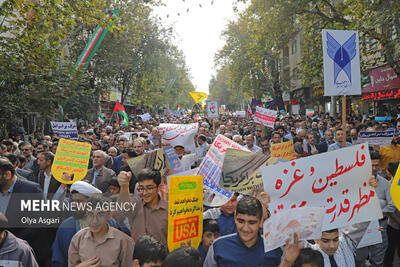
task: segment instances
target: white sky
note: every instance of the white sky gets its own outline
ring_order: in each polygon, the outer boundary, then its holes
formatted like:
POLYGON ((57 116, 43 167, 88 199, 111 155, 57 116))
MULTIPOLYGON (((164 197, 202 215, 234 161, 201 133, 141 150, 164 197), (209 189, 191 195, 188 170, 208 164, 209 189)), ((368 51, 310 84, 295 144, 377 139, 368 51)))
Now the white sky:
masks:
POLYGON ((234 0, 164 0, 165 6, 158 7, 155 11, 161 18, 164 26, 173 26, 176 36, 174 43, 182 50, 186 58, 186 63, 190 71, 192 77, 192 81, 197 91, 208 92, 208 85, 212 75, 215 74, 214 61, 214 55, 223 47, 224 42, 221 38, 221 34, 230 20, 234 20, 235 16, 233 9, 233 4, 234 0))

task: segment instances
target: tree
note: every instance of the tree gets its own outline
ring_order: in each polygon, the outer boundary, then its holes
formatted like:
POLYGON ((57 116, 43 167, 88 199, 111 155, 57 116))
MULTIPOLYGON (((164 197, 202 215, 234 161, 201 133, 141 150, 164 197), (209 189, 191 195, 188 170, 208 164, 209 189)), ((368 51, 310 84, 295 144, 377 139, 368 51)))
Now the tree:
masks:
POLYGON ((221 105, 225 105, 230 110, 236 110, 240 109, 242 101, 243 101, 243 96, 241 91, 237 89, 235 90, 232 86, 232 73, 230 70, 228 65, 225 65, 218 69, 216 77, 212 78, 209 84, 209 90, 210 94, 208 98, 210 100, 215 100, 221 105))
POLYGON ((238 89, 247 100, 253 97, 260 99, 280 97, 283 87, 279 79, 278 64, 278 57, 267 44, 268 39, 266 35, 259 31, 261 27, 256 23, 257 18, 253 16, 251 10, 249 9, 240 14, 238 20, 229 23, 226 30, 223 32, 226 42, 225 46, 220 50, 216 56, 216 64, 220 66, 228 66, 232 76, 231 86, 238 89), (273 88, 275 92, 274 96, 271 95, 270 88, 273 88))
POLYGON ((53 116, 58 106, 64 99, 79 94, 79 89, 63 93, 72 72, 71 66, 60 66, 62 51, 61 43, 68 38, 71 32, 82 25, 94 25, 105 23, 105 3, 101 0, 84 1, 5 1, 2 5, 0 11, 0 61, 0 81, 2 81, 2 88, 0 92, 3 103, 0 108, 1 116, 0 123, 10 129, 16 128, 16 120, 20 119, 28 112, 33 112, 48 120, 53 116), (9 119, 14 117, 14 121, 9 119))
MULTIPOLYGON (((115 29, 107 35, 87 70, 88 80, 82 82, 82 86, 89 90, 95 98, 90 98, 98 108, 101 95, 108 92, 112 88, 117 88, 121 94, 121 103, 127 102, 151 110, 157 104, 175 103, 177 98, 182 98, 188 103, 188 96, 179 95, 193 87, 189 80, 188 72, 181 52, 172 43, 172 30, 163 28, 159 21, 152 16, 151 6, 141 1, 119 1, 117 6, 121 7, 118 17, 114 21, 115 29), (162 93, 171 77, 177 77, 177 81, 169 94, 162 93)), ((71 49, 70 61, 77 58, 88 41, 95 27, 86 27, 76 39, 71 49)), ((101 110, 97 109, 93 112, 92 117, 97 117, 101 110)))
POLYGON ((300 74, 304 82, 309 84, 316 80, 322 80, 322 52, 321 29, 337 29, 358 30, 360 35, 360 49, 362 72, 387 62, 400 76, 400 66, 398 62, 400 54, 398 33, 400 33, 400 2, 396 0, 378 1, 365 1, 361 0, 345 1, 336 1, 324 0, 320 1, 306 0, 293 1, 277 0, 265 1, 245 0, 249 5, 245 13, 254 20, 253 25, 257 26, 255 32, 267 38, 266 46, 273 51, 280 52, 283 46, 287 44, 293 33, 301 30, 304 37, 303 51, 303 56, 299 65, 300 74))

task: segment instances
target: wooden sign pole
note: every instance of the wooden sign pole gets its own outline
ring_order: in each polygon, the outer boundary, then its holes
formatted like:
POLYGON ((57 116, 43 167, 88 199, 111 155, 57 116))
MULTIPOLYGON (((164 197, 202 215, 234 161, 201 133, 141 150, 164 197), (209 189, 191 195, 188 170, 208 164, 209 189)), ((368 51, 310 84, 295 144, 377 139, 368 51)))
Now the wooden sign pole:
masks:
POLYGON ((342 147, 346 147, 346 135, 347 131, 346 127, 347 123, 346 118, 347 120, 346 109, 346 95, 343 95, 342 98, 342 124, 343 136, 342 147))

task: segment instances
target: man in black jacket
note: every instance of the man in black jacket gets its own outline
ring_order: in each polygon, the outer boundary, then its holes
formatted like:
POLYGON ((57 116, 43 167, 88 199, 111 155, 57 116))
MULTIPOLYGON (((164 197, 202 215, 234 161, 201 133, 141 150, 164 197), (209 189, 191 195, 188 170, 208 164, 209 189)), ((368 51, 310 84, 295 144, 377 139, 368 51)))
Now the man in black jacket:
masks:
POLYGON ((333 136, 332 131, 328 130, 326 130, 324 134, 324 138, 320 140, 322 141, 316 146, 318 153, 322 153, 327 152, 329 145, 334 143, 333 138, 333 136))
POLYGON ((46 267, 51 265, 50 241, 47 229, 43 228, 32 228, 34 225, 28 225, 23 218, 38 219, 41 213, 33 211, 24 211, 21 206, 22 201, 33 200, 43 200, 43 194, 39 184, 27 181, 23 181, 17 178, 15 174, 15 169, 9 160, 4 158, 0 158, 0 212, 4 214, 8 218, 9 224, 8 230, 19 238, 27 241, 34 251, 36 256, 36 259, 40 266, 46 267))

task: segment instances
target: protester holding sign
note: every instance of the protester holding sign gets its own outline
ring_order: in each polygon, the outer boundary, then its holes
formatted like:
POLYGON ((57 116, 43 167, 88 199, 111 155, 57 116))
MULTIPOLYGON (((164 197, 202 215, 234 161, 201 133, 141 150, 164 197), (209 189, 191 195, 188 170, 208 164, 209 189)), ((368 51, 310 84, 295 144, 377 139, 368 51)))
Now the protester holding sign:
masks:
POLYGON ((129 212, 125 215, 128 217, 131 228, 131 235, 134 240, 138 240, 139 237, 145 234, 151 235, 165 246, 167 246, 168 223, 168 202, 161 199, 158 193, 160 188, 161 180, 161 175, 159 171, 148 169, 144 169, 138 173, 137 178, 139 185, 137 189, 140 195, 140 199, 135 198, 131 201, 129 194, 129 182, 133 175, 129 172, 121 171, 118 177, 118 181, 121 187, 119 202, 123 203, 132 201, 136 204, 135 209, 131 212, 129 212))
POLYGON ((301 248, 297 244, 298 240, 296 235, 293 246, 288 244, 285 248, 285 252, 282 262, 282 250, 278 248, 269 252, 265 253, 262 238, 259 234, 259 230, 263 223, 263 207, 260 201, 255 198, 249 196, 245 196, 238 202, 235 215, 235 222, 238 232, 233 234, 222 237, 214 241, 208 252, 204 265, 206 267, 218 266, 222 267, 241 266, 275 266, 288 267, 293 264, 301 248), (297 255, 292 252, 297 251, 297 255))
MULTIPOLYGON (((129 217, 129 222, 118 220, 120 226, 111 218, 109 224, 124 230, 123 226, 128 223, 134 240, 145 234, 149 234, 166 246, 168 224, 177 221, 176 225, 191 226, 186 234, 201 236, 200 224, 202 220, 182 218, 167 220, 169 213, 165 205, 171 190, 168 186, 168 177, 179 174, 192 175, 201 174, 203 178, 205 193, 204 204, 212 207, 202 215, 215 218, 219 233, 226 235, 222 240, 228 239, 230 233, 236 233, 238 242, 252 234, 247 228, 238 229, 235 213, 238 196, 235 192, 255 196, 262 195, 263 188, 270 194, 271 200, 269 207, 271 214, 269 233, 268 246, 275 244, 283 245, 285 240, 273 239, 285 235, 294 240, 292 229, 305 229, 316 225, 316 221, 308 222, 303 217, 297 218, 290 208, 302 206, 306 209, 324 207, 327 224, 336 229, 357 222, 361 222, 352 228, 358 231, 359 237, 354 244, 358 247, 366 246, 371 251, 371 246, 382 247, 380 254, 370 253, 370 263, 380 260, 385 247, 384 232, 378 232, 381 242, 372 235, 385 220, 386 208, 390 207, 386 189, 382 189, 381 171, 376 174, 378 187, 375 191, 368 186, 369 171, 368 146, 354 145, 353 150, 338 147, 336 151, 323 154, 332 143, 332 133, 336 133, 336 142, 340 144, 340 128, 352 129, 352 138, 356 129, 376 131, 395 128, 397 122, 378 122, 369 116, 363 125, 358 117, 351 113, 347 125, 326 115, 316 112, 312 118, 301 115, 279 115, 264 136, 260 125, 249 119, 233 116, 225 109, 225 113, 212 121, 182 114, 179 118, 160 115, 145 121, 136 117, 126 126, 110 124, 79 126, 79 142, 64 139, 60 140, 54 135, 42 136, 36 132, 27 143, 21 143, 21 149, 29 144, 29 150, 20 150, 30 155, 38 155, 39 160, 27 167, 28 171, 38 173, 41 165, 47 176, 49 165, 54 178, 43 179, 43 185, 33 178, 39 187, 51 189, 55 179, 64 184, 72 183, 71 187, 63 185, 67 198, 72 189, 84 182, 78 180, 83 178, 92 164, 85 165, 92 150, 94 166, 99 150, 109 152, 114 159, 113 171, 132 171, 132 178, 126 180, 129 190, 117 187, 114 182, 98 183, 101 176, 93 174, 93 189, 97 186, 108 194, 113 193, 123 203, 135 207, 121 214, 129 217), (291 137, 293 143, 279 152, 282 158, 291 149, 298 152, 296 159, 286 163, 267 155, 275 151, 275 145, 285 146, 285 137, 291 137), (137 184, 137 176, 147 167, 160 172, 161 183, 151 175, 137 184), (52 164, 40 156, 47 151, 46 143, 51 151, 60 152, 52 164), (283 212, 287 212, 301 224, 297 225, 294 221, 286 219, 281 223, 276 223, 283 212), (153 131, 151 139, 162 148, 157 150, 146 137, 153 131), (65 171, 75 176, 66 182, 62 177, 65 171), (312 139, 315 133, 323 139, 316 144, 312 139), (384 217, 379 220, 378 207, 382 208, 384 217), (261 169, 271 166, 266 177, 261 169), (261 147, 256 154, 245 149, 253 150, 257 146, 261 147), (273 195, 269 190, 275 190, 279 195, 273 195), (166 139, 174 140, 171 147, 166 139), (130 199, 129 192, 135 194, 130 199), (269 143, 276 143, 273 148, 269 143)), ((74 234, 87 226, 86 220, 69 217, 59 228, 61 235, 55 239, 60 248, 53 244, 53 250, 43 249, 40 245, 47 247, 45 234, 35 243, 26 235, 35 252, 35 257, 46 267, 45 259, 51 252, 56 258, 63 254, 63 267, 68 260, 66 251, 74 234), (73 229, 67 231, 65 225, 73 229)), ((298 244, 287 244, 286 254, 273 265, 292 266, 300 250, 298 244)), ((341 246, 345 246, 347 237, 354 238, 355 232, 344 232, 343 245, 339 244, 333 257, 338 266, 347 261, 340 256, 341 246)), ((16 202, 13 193, 7 206, 10 221, 14 220, 13 216, 25 215, 12 203, 16 202)), ((391 162, 395 145, 391 145, 389 150, 382 146, 379 151, 382 155, 381 163, 391 162)), ((251 253, 242 255, 236 265, 251 264, 253 259, 262 258, 265 253, 255 256, 251 253)), ((335 239, 326 227, 321 237, 313 237, 320 248, 325 250, 324 239, 335 239)), ((194 263, 201 247, 203 258, 215 234, 209 240, 203 236, 203 245, 195 248, 194 263)), ((174 202, 175 206, 184 205, 183 201, 194 200, 193 195, 174 202)), ((0 152, 18 154, 18 150, 7 148, 0 152)), ((236 248, 221 255, 236 256, 236 248)), ((310 232, 304 231, 297 236, 301 241, 310 232)), ((333 263, 326 252, 324 256, 326 265, 333 263)), ((10 142, 19 142, 15 139, 1 142, 11 148, 10 142)), ((262 220, 268 218, 268 212, 264 206, 262 220)), ((99 258, 87 259, 92 264, 99 263, 99 258)), ((184 212, 189 209, 188 205, 176 210, 184 212)), ((0 193, 0 199, 7 199, 7 193, 0 193)), ((311 219, 316 216, 303 211, 300 216, 308 214, 311 219)), ((172 258, 184 256, 179 250, 172 258)), ((104 250, 104 254, 112 258, 112 253, 104 250)), ((23 168, 23 161, 14 165, 23 168)), ((377 132, 372 132, 368 137, 377 136, 377 132)), ((8 201, 0 201, 1 208, 8 201)), ((357 250, 357 258, 364 256, 357 250)), ((349 247, 350 254, 354 252, 354 247, 349 247)), ((73 191, 72 197, 76 198, 77 192, 73 191)), ((255 250, 260 248, 256 245, 252 245, 255 250)), ((86 203, 83 197, 79 202, 86 203)), ((316 234, 321 231, 313 228, 316 234)), ((15 188, 19 183, 17 178, 15 188)))

